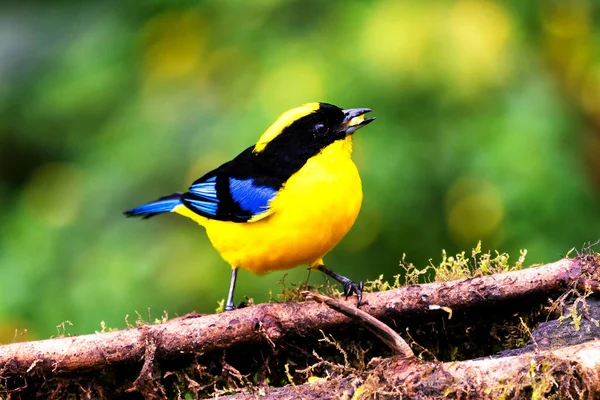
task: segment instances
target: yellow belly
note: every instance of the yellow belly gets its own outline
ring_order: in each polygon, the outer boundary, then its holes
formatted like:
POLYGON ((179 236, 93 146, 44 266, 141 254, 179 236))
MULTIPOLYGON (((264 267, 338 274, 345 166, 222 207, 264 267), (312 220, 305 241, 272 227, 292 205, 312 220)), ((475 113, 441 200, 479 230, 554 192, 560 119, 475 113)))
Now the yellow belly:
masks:
POLYGON ((357 169, 351 159, 351 139, 338 141, 324 149, 320 154, 308 160, 302 169, 292 176, 271 203, 272 215, 254 222, 239 223, 211 220, 201 217, 182 206, 173 211, 190 218, 204 226, 213 245, 221 255, 231 266, 246 269, 256 274, 262 274, 272 271, 292 268, 301 265, 311 265, 328 253, 348 232, 357 218, 362 200, 362 188, 357 169))

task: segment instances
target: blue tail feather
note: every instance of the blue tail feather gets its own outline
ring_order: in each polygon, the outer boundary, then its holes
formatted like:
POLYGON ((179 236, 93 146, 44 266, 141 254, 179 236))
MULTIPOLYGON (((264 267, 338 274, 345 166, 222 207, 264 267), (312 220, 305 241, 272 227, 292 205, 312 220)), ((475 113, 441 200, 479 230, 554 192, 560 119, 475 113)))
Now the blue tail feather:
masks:
POLYGON ((160 213, 169 212, 179 205, 182 204, 181 199, 181 193, 174 193, 167 196, 162 197, 157 200, 134 208, 126 211, 123 213, 128 217, 136 217, 149 218, 160 213))

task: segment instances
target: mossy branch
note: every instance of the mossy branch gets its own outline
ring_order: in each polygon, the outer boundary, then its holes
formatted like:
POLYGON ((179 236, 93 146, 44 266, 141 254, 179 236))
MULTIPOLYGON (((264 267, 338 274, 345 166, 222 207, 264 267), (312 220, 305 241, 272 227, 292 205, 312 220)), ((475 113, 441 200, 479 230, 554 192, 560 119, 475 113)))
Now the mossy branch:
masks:
MULTIPOLYGON (((158 366, 194 355, 213 353, 231 348, 241 349, 245 346, 268 343, 274 348, 285 339, 288 343, 303 337, 342 328, 356 326, 356 321, 324 304, 310 301, 297 303, 263 304, 220 314, 202 316, 193 314, 156 325, 143 326, 133 329, 73 337, 66 337, 0 346, 0 391, 18 380, 34 383, 36 377, 60 376, 71 377, 101 369, 105 371, 126 366, 138 371, 128 390, 140 390, 154 379, 158 366)), ((361 310, 373 317, 391 323, 451 311, 467 310, 476 307, 496 307, 510 301, 553 296, 557 297, 576 288, 590 292, 599 289, 598 264, 595 256, 588 255, 536 267, 474 278, 407 286, 382 292, 365 294, 361 310)), ((395 342, 396 350, 404 364, 422 365, 405 343, 395 342)), ((353 307, 355 299, 334 301, 349 309, 353 307)))

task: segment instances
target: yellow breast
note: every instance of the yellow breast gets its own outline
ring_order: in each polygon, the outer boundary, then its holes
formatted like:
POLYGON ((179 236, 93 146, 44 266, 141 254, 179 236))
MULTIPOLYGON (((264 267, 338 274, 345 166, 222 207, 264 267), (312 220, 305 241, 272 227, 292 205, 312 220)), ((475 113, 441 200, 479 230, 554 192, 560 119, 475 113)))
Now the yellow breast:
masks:
POLYGON ((334 247, 347 233, 357 218, 362 200, 362 188, 357 169, 351 159, 352 146, 351 137, 335 142, 313 157, 295 174, 285 184, 271 204, 272 214, 258 221, 246 223, 227 222, 205 219, 183 207, 174 211, 193 219, 205 227, 212 244, 232 267, 239 267, 260 275, 275 270, 289 269, 301 265, 309 265, 320 259, 334 247))

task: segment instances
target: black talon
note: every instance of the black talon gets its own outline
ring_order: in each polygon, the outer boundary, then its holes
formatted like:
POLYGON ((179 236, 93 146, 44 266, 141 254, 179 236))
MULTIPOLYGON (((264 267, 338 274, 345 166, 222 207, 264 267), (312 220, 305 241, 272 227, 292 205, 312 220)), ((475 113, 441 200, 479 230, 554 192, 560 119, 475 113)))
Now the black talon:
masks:
POLYGON ((351 280, 331 270, 323 265, 318 265, 317 269, 327 275, 341 283, 343 285, 344 289, 343 293, 346 299, 354 293, 356 293, 357 297, 357 307, 360 307, 362 298, 362 294, 364 283, 361 281, 357 284, 351 280))
POLYGON ((362 297, 362 292, 364 285, 365 284, 361 281, 357 284, 350 280, 344 284, 344 294, 346 298, 346 299, 354 293, 356 293, 357 297, 357 307, 358 307, 363 304, 361 303, 362 297))

